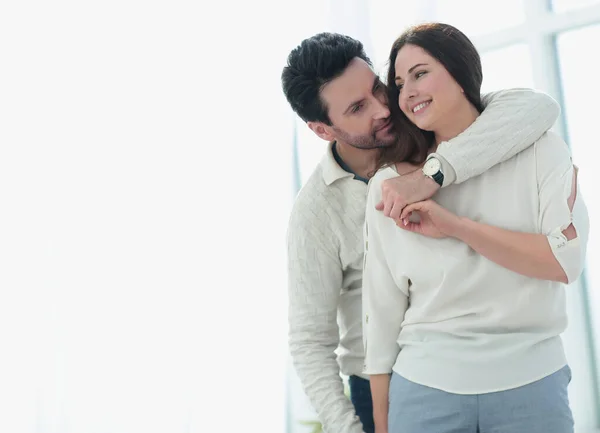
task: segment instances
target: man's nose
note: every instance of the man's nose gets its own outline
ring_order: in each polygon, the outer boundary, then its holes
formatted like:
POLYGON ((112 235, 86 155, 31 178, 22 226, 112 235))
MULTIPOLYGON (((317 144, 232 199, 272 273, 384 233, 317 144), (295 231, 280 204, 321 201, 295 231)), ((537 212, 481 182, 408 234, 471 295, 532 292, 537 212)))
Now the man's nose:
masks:
POLYGON ((377 108, 375 116, 375 120, 376 119, 386 118, 390 116, 390 111, 388 106, 387 103, 377 100, 377 108))

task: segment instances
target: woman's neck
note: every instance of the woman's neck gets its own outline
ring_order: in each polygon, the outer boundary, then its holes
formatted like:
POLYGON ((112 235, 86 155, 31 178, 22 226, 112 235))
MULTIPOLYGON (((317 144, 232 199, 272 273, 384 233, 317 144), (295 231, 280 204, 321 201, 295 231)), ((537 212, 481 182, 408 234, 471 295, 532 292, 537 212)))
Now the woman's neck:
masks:
POLYGON ((434 130, 436 146, 442 142, 451 140, 467 129, 477 118, 480 114, 478 110, 471 104, 467 103, 457 111, 452 116, 448 116, 444 119, 444 123, 434 130))

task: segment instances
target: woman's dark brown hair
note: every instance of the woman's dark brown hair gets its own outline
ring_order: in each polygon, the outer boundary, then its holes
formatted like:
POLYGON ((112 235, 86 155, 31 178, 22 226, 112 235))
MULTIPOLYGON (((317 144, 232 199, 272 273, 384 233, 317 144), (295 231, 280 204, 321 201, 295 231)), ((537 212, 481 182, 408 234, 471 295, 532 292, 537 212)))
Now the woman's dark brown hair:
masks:
POLYGON ((479 112, 483 111, 480 91, 483 78, 481 63, 478 52, 470 40, 460 31, 451 25, 440 23, 428 23, 414 26, 408 29, 393 43, 388 60, 389 67, 387 80, 388 92, 388 98, 391 114, 399 139, 395 146, 381 149, 377 165, 377 169, 389 164, 406 161, 416 164, 422 163, 426 158, 429 150, 434 143, 434 132, 422 130, 412 123, 400 109, 398 103, 399 91, 395 83, 396 72, 395 67, 396 58, 401 48, 407 44, 418 46, 441 63, 464 91, 465 96, 469 101, 479 112))

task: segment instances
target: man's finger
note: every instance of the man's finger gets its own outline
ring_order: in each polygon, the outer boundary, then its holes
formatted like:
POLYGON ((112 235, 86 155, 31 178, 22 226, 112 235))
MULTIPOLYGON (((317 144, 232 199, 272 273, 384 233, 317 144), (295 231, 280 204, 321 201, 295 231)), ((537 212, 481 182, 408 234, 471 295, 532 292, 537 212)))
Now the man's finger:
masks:
POLYGON ((402 202, 398 201, 397 201, 393 203, 391 211, 389 216, 394 219, 395 219, 399 218, 401 214, 404 207, 405 207, 402 202))
POLYGON ((385 216, 388 217, 390 216, 390 213, 392 209, 393 204, 394 204, 392 200, 388 200, 384 201, 384 211, 383 211, 385 216))
POLYGON ((379 211, 382 211, 384 208, 384 203, 382 199, 380 202, 376 204, 375 209, 379 211))

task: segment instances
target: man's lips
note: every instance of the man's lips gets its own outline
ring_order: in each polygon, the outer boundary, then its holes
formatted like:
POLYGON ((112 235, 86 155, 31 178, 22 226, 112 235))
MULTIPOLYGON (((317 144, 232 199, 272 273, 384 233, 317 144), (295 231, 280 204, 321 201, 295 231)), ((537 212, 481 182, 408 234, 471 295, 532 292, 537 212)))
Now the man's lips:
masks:
POLYGON ((379 132, 384 130, 391 126, 391 119, 387 119, 389 120, 383 125, 374 132, 379 132))

